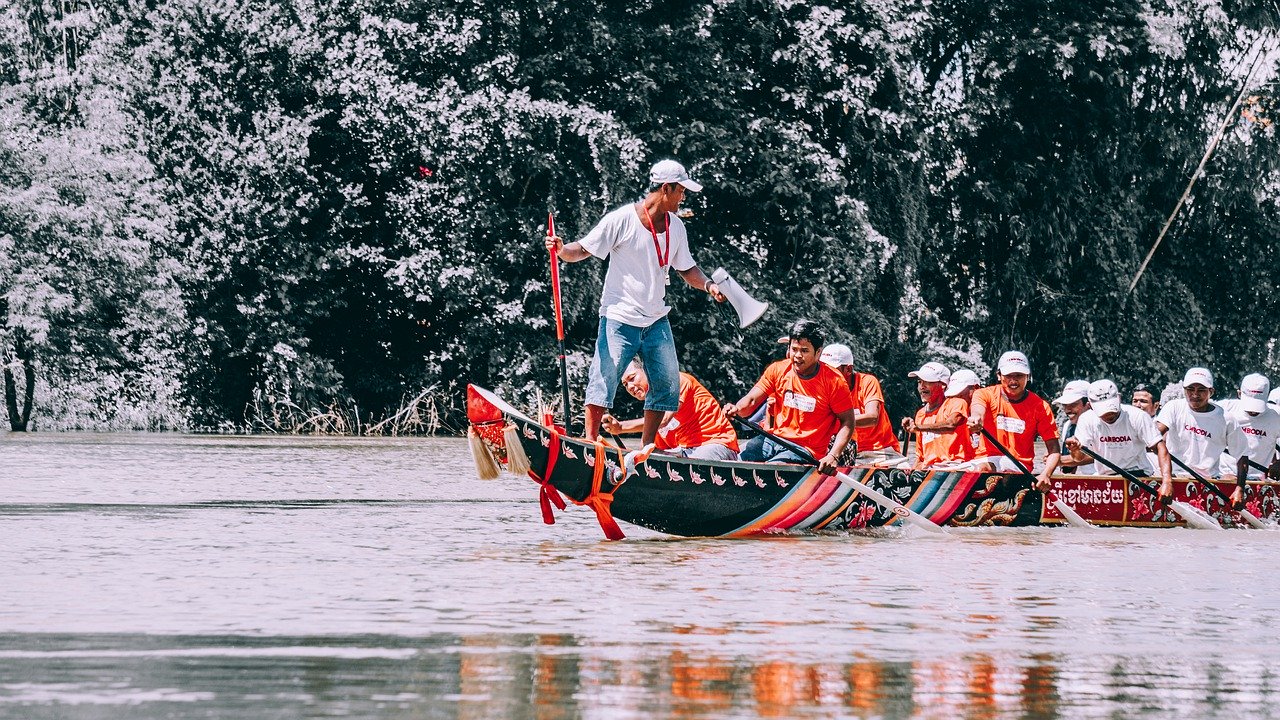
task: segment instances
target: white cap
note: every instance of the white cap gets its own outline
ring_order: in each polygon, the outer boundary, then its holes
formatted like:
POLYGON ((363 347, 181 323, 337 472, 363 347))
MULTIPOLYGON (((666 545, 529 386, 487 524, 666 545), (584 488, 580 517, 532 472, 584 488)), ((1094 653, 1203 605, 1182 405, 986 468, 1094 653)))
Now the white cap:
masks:
POLYGON ((918 369, 909 373, 907 377, 913 377, 926 382, 948 382, 952 374, 946 366, 936 362, 927 362, 918 369))
POLYGON ((1088 384, 1088 395, 1093 411, 1100 416, 1105 414, 1120 411, 1121 401, 1118 389, 1114 382, 1108 379, 1103 379, 1088 384))
POLYGON ((1208 369, 1200 367, 1193 367, 1188 370, 1184 377, 1182 384, 1184 388, 1194 384, 1200 384, 1207 388, 1214 388, 1214 382, 1213 375, 1208 369))
POLYGON ((997 364, 998 372, 1002 375, 1019 373, 1023 374, 1030 375, 1031 371, 1028 359, 1023 353, 1016 351, 1008 351, 1001 356, 997 364))
POLYGON ((973 371, 966 369, 960 369, 951 374, 945 393, 945 397, 956 397, 969 387, 975 387, 979 385, 980 381, 978 377, 973 371))
POLYGON ((1088 397, 1090 386, 1090 382, 1083 380, 1073 380, 1066 384, 1060 396, 1056 398, 1053 402, 1060 405, 1071 404, 1079 401, 1088 397))
POLYGON ((650 173, 650 182, 656 184, 677 183, 689 190, 695 192, 700 192, 704 187, 691 179, 682 164, 672 159, 658 161, 652 167, 650 173))
POLYGON ((830 343, 825 346, 822 351, 820 357, 820 361, 834 368, 838 368, 845 365, 853 365, 854 361, 851 349, 846 345, 838 343, 830 343))
POLYGON ((1246 376, 1242 381, 1239 390, 1240 401, 1239 406, 1244 412, 1253 413, 1260 413, 1266 410, 1266 402, 1267 396, 1270 391, 1270 383, 1267 377, 1260 374, 1255 373, 1246 376))
POLYGON ((1268 398, 1268 404, 1280 408, 1280 388, 1272 390, 1268 398))

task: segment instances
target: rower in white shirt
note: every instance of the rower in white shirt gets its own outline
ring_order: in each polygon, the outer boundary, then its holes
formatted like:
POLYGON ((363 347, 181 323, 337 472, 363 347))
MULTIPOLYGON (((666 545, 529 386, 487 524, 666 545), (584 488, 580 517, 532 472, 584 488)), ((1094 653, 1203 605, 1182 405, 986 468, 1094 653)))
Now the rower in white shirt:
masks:
MULTIPOLYGON (((1226 448, 1226 423, 1223 409, 1211 401, 1214 379, 1210 370, 1200 367, 1193 367, 1188 370, 1182 382, 1184 396, 1165 403, 1156 418, 1156 426, 1164 435, 1169 455, 1177 458, 1206 478, 1219 476, 1219 457, 1226 448)), ((1181 477, 1190 477, 1190 473, 1180 468, 1174 473, 1181 477)))
POLYGON ((1271 384, 1265 376, 1254 373, 1242 379, 1237 398, 1220 401, 1225 413, 1227 450, 1221 457, 1219 469, 1223 478, 1238 483, 1232 499, 1235 504, 1243 500, 1246 479, 1263 479, 1263 472, 1250 467, 1249 461, 1270 469, 1267 474, 1274 479, 1280 479, 1280 461, 1277 457, 1276 445, 1280 435, 1280 414, 1266 403, 1271 384))
MULTIPOLYGON (((1065 442, 1077 462, 1091 459, 1082 451, 1084 447, 1120 467, 1142 476, 1153 476, 1156 470, 1148 462, 1148 451, 1154 452, 1158 460, 1162 496, 1172 496, 1171 464, 1162 434, 1148 414, 1134 406, 1121 403, 1119 391, 1114 382, 1106 378, 1089 384, 1088 397, 1091 408, 1080 415, 1074 435, 1065 442)), ((1091 471, 1082 466, 1081 472, 1092 474, 1113 474, 1104 463, 1094 463, 1091 471)))

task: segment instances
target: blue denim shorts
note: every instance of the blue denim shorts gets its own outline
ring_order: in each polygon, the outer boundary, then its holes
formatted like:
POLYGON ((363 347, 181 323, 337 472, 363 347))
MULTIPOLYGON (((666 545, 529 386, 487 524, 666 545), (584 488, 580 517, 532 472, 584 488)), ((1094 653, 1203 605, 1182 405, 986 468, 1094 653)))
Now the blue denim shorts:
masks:
POLYGON ((679 399, 679 367, 670 323, 665 317, 646 327, 636 327, 601 316, 596 347, 590 368, 585 400, 587 404, 611 408, 622 376, 631 360, 638 354, 644 364, 649 386, 644 405, 645 410, 677 411, 679 399))

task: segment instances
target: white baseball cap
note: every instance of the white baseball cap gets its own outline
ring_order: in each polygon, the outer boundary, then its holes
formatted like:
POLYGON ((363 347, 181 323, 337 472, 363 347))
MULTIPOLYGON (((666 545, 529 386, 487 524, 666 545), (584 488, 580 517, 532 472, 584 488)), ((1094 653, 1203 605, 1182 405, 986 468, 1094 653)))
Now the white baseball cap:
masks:
POLYGON ((1079 401, 1088 397, 1090 386, 1090 382, 1083 380, 1074 380, 1069 382, 1065 385, 1061 395, 1052 402, 1060 405, 1071 404, 1079 401))
POLYGON ((1018 351, 1008 351, 1001 356, 997 364, 998 372, 1002 375, 1019 373, 1023 374, 1030 375, 1031 371, 1028 359, 1024 354, 1018 351))
POLYGON ((1275 406, 1280 408, 1280 388, 1275 388, 1277 389, 1272 390, 1268 398, 1268 404, 1275 406))
POLYGON ((1184 388, 1194 384, 1199 384, 1211 389, 1214 387, 1214 379, 1212 374, 1208 369, 1200 367, 1193 367, 1188 370, 1184 377, 1182 384, 1184 388))
POLYGON ((1088 395, 1093 411, 1100 416, 1108 413, 1120 411, 1121 401, 1118 389, 1114 382, 1108 379, 1103 379, 1088 384, 1088 395))
POLYGON ((853 365, 854 361, 851 349, 846 345, 838 343, 831 343, 824 346, 820 356, 820 361, 834 368, 838 368, 845 365, 853 365))
POLYGON ((658 161, 652 167, 650 173, 650 182, 656 184, 677 183, 689 190, 695 192, 700 192, 704 187, 700 184, 691 180, 683 165, 672 159, 658 161))
POLYGON ((979 385, 980 381, 978 377, 973 371, 966 369, 960 369, 951 374, 945 393, 945 397, 956 397, 970 387, 975 387, 979 385))
POLYGON ((1267 406, 1267 396, 1270 391, 1270 383, 1267 377, 1260 374, 1254 373, 1244 377, 1240 385, 1239 391, 1240 403, 1239 407, 1245 412, 1252 413, 1260 413, 1265 411, 1267 406))
POLYGON ((908 373, 908 377, 912 377, 927 382, 948 382, 952 374, 946 366, 936 362, 926 362, 917 370, 908 373))

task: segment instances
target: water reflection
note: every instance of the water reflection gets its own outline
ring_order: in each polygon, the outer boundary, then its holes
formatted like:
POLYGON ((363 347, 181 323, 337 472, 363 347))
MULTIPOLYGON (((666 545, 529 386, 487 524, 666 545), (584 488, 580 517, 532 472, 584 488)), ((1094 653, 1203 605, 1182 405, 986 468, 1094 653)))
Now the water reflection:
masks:
POLYGON ((1136 707, 1155 714, 1242 716, 1267 713, 1277 700, 1275 675, 1261 662, 1244 660, 1180 661, 1174 657, 1011 655, 976 654, 946 658, 889 661, 858 657, 819 663, 700 654, 683 648, 650 655, 634 648, 582 647, 572 634, 530 636, 446 636, 418 639, 375 637, 345 639, 107 636, 99 638, 0 636, 0 716, 32 718, 102 717, 102 707, 128 706, 129 717, 157 718, 183 714, 181 706, 216 708, 218 717, 275 718, 307 706, 309 716, 445 717, 466 720, 501 717, 558 720, 570 718, 718 718, 741 717, 968 718, 972 720, 1124 715, 1136 707))

